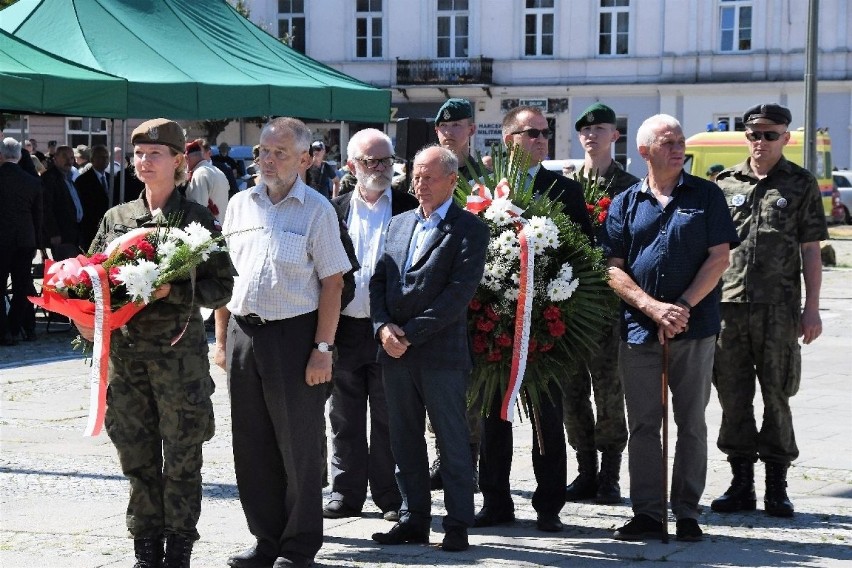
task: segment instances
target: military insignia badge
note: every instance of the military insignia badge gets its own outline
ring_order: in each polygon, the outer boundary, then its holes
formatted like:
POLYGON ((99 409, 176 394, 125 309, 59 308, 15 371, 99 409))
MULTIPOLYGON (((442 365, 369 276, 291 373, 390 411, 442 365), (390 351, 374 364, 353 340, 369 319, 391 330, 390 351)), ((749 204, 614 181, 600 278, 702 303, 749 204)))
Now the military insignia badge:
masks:
POLYGON ((451 118, 451 114, 449 109, 445 109, 443 113, 443 118, 444 120, 448 120, 451 118))
POLYGON ((592 123, 594 122, 595 118, 594 113, 590 112, 585 117, 587 122, 591 124, 592 123))
POLYGON ((158 131, 158 127, 153 127, 148 130, 148 137, 153 140, 157 140, 159 135, 158 131))
POLYGON ((787 204, 788 206, 788 200, 787 202, 786 198, 780 197, 776 202, 776 206, 781 209, 786 208, 787 204))
POLYGON ((745 196, 742 194, 738 194, 733 196, 731 200, 731 204, 738 207, 739 206, 743 205, 745 202, 745 196))

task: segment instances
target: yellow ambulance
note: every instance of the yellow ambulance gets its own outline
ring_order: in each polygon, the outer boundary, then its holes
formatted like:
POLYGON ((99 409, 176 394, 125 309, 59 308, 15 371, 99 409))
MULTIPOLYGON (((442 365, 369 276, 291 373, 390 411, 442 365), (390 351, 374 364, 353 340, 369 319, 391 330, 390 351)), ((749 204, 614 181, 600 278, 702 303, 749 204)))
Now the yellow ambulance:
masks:
MULTIPOLYGON (((744 161, 748 156, 747 140, 743 131, 725 132, 714 131, 696 134, 686 139, 686 156, 685 171, 703 178, 709 167, 715 164, 720 164, 727 168, 744 161)), ((832 217, 834 187, 832 178, 831 145, 829 134, 823 131, 818 131, 816 138, 817 159, 815 176, 820 188, 826 217, 832 217)), ((783 152, 786 158, 797 165, 804 166, 804 129, 791 131, 791 137, 783 152)))

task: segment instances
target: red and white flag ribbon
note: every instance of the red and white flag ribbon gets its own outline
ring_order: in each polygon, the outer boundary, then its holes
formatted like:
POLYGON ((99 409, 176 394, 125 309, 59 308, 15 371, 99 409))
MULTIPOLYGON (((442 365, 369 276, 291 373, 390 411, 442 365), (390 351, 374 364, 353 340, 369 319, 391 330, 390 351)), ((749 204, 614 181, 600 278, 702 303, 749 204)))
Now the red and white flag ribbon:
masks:
POLYGON ((109 283, 107 273, 101 264, 82 267, 84 271, 88 273, 91 279, 95 299, 93 360, 90 377, 90 402, 88 420, 83 436, 98 436, 103 426, 106 407, 106 394, 108 382, 108 367, 111 331, 110 320, 112 314, 109 283))
POLYGON ((511 189, 505 177, 496 186, 493 194, 487 186, 481 183, 475 184, 470 195, 467 198, 465 209, 477 215, 491 206, 493 202, 498 202, 512 217, 519 217, 523 214, 524 210, 512 203, 510 199, 511 189))
POLYGON ((532 236, 527 231, 529 224, 526 219, 518 218, 522 225, 518 235, 520 246, 520 264, 519 291, 516 312, 513 349, 513 354, 508 385, 501 407, 501 419, 513 422, 517 397, 523 382, 527 361, 532 313, 534 261, 534 244, 532 236))

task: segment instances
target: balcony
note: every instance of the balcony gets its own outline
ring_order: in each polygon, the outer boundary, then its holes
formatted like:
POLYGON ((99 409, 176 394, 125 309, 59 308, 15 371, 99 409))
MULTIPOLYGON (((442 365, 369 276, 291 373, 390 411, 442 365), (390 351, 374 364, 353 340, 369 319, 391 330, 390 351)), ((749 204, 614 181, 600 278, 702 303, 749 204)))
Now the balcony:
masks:
POLYGON ((461 58, 409 60, 397 59, 397 68, 396 77, 397 85, 451 85, 460 84, 491 85, 492 79, 493 58, 477 57, 479 58, 461 58))

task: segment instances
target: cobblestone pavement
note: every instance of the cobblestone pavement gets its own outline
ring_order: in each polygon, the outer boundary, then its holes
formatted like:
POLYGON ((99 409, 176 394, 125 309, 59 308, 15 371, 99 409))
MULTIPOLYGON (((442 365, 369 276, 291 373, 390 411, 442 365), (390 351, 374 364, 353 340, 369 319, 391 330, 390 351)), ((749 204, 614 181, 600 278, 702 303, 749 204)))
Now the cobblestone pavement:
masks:
MULTIPOLYGON (((557 535, 535 531, 535 515, 530 502, 535 483, 530 460, 531 432, 527 421, 515 425, 515 456, 512 479, 518 521, 513 526, 471 530, 471 550, 461 553, 443 553, 437 546, 441 539, 442 492, 433 492, 435 507, 431 545, 381 547, 370 541, 370 533, 391 527, 369 500, 362 518, 326 521, 326 538, 316 566, 497 566, 602 566, 618 561, 656 566, 852 566, 852 427, 849 410, 852 405, 852 270, 828 269, 824 275, 822 310, 825 333, 816 343, 803 348, 803 383, 793 405, 801 456, 789 472, 789 492, 798 512, 793 519, 775 519, 762 513, 763 470, 757 469, 759 503, 757 512, 720 515, 709 510, 709 502, 726 489, 730 476, 728 464, 714 446, 721 413, 714 394, 708 412, 710 458, 707 488, 702 500, 705 540, 700 543, 628 543, 612 540, 611 532, 631 517, 630 507, 567 503, 560 514, 566 529, 557 535)), ((115 453, 107 437, 83 438, 88 398, 88 367, 69 346, 73 333, 44 333, 44 322, 39 322, 39 340, 0 349, 0 562, 4 568, 53 567, 108 568, 133 565, 132 545, 123 527, 128 486, 119 469, 115 453)), ((214 369, 217 434, 205 447, 203 510, 193 560, 193 567, 223 567, 227 558, 252 542, 239 505, 232 464, 229 412, 223 372, 214 369)), ((625 465, 622 471, 622 491, 627 496, 629 488, 625 465)), ((568 466, 571 479, 577 467, 571 455, 568 466)))

